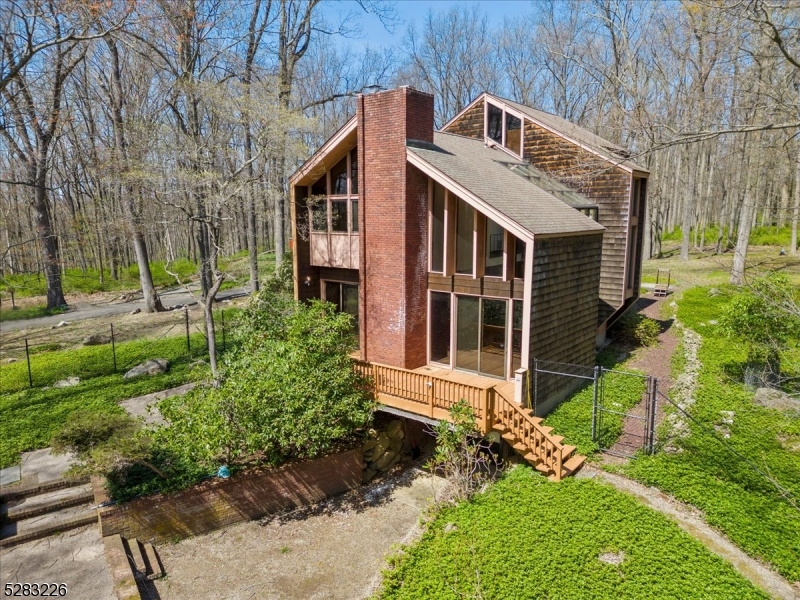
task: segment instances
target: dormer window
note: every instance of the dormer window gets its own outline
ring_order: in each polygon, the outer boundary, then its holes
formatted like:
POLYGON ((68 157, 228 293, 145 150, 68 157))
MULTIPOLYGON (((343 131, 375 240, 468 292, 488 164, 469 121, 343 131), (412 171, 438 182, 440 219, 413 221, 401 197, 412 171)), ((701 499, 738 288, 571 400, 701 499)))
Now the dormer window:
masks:
POLYGON ((522 119, 518 116, 497 105, 486 101, 486 126, 485 137, 513 153, 518 156, 522 157, 522 119))

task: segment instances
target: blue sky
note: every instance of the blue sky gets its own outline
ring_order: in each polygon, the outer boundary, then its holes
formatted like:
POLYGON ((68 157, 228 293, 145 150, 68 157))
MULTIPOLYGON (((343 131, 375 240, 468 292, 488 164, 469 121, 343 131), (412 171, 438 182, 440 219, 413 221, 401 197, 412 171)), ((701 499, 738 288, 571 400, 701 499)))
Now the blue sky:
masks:
MULTIPOLYGON (((363 35, 360 39, 349 39, 350 44, 355 47, 366 45, 374 47, 393 46, 401 42, 409 23, 421 24, 430 9, 434 12, 446 10, 454 5, 461 4, 478 5, 487 16, 491 24, 503 22, 503 17, 530 10, 531 0, 494 0, 490 1, 480 0, 471 1, 443 0, 398 0, 395 5, 399 16, 404 22, 398 26, 393 34, 388 33, 384 28, 376 16, 362 14, 361 18, 363 35)), ((339 10, 346 11, 361 11, 355 0, 343 0, 339 5, 339 10)))

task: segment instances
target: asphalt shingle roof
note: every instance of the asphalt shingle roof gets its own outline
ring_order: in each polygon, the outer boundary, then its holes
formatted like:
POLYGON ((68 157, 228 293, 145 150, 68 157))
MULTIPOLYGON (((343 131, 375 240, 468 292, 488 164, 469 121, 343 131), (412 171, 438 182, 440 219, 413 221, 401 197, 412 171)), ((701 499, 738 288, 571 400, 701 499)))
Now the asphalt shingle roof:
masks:
POLYGON ((566 204, 551 193, 533 183, 530 178, 513 174, 511 169, 528 167, 527 163, 514 158, 501 149, 486 147, 482 141, 448 133, 434 132, 434 144, 409 140, 407 144, 408 150, 494 208, 533 234, 545 235, 603 231, 604 227, 566 204))

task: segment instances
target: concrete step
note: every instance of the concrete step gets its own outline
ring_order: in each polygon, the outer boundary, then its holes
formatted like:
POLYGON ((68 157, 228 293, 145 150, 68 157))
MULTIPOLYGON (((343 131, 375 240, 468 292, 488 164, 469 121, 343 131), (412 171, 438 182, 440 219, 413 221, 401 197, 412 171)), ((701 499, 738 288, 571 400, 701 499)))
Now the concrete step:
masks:
POLYGON ((92 508, 88 503, 80 506, 64 508, 56 511, 4 524, 0 529, 0 547, 6 547, 33 540, 98 522, 97 510, 92 508))
POLYGON ((133 573, 136 579, 141 579, 152 580, 160 578, 164 575, 164 571, 155 549, 151 543, 143 543, 137 539, 128 539, 122 538, 123 546, 125 549, 133 573))
POLYGON ((145 557, 148 567, 147 579, 152 580, 163 577, 165 574, 164 570, 155 548, 152 543, 147 543, 144 545, 145 553, 145 557))
POLYGON ((0 490, 0 502, 7 502, 56 490, 84 484, 89 482, 89 478, 82 478, 78 479, 59 479, 36 485, 23 486, 7 486, 0 490))
POLYGON ((31 496, 23 497, 16 500, 12 500, 5 504, 0 505, 0 522, 15 522, 67 508, 91 503, 95 500, 91 484, 85 484, 79 486, 63 488, 31 496))
POLYGON ((127 548, 127 552, 134 574, 140 577, 144 577, 147 571, 147 567, 145 562, 143 550, 140 543, 137 538, 130 539, 122 538, 127 548))

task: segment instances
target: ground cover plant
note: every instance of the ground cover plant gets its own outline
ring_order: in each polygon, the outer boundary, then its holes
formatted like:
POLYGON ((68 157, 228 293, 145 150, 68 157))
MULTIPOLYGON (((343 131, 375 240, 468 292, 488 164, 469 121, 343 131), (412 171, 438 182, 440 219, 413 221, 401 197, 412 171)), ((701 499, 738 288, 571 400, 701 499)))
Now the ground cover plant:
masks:
MULTIPOLYGON (((621 415, 607 413, 603 418, 603 428, 597 441, 592 441, 591 428, 594 393, 593 386, 588 385, 553 410, 544 420, 546 425, 553 427, 555 433, 565 438, 565 443, 576 446, 578 453, 589 456, 599 451, 600 446, 609 447, 618 439, 622 431, 623 419, 621 415)), ((645 390, 645 379, 621 373, 609 372, 604 375, 604 403, 606 407, 619 412, 624 412, 630 409, 640 401, 645 390)), ((598 354, 597 365, 610 369, 625 371, 625 363, 619 363, 619 348, 611 346, 598 354)))
POLYGON ((18 320, 22 320, 48 316, 65 312, 64 309, 47 309, 45 305, 38 306, 18 307, 12 309, 7 307, 0 310, 0 322, 18 320))
POLYGON ((204 376, 202 370, 197 372, 191 363, 196 359, 178 356, 174 360, 169 371, 163 375, 124 379, 121 374, 95 376, 82 381, 74 387, 44 389, 36 388, 0 395, 0 468, 19 463, 19 453, 49 446, 52 437, 63 425, 71 414, 77 411, 89 411, 108 414, 120 414, 124 411, 117 403, 121 400, 163 390, 183 384, 195 378, 204 376))
POLYGON ((568 479, 555 485, 528 467, 516 467, 485 492, 458 506, 443 508, 428 525, 420 541, 408 547, 391 561, 394 568, 386 572, 379 597, 384 599, 465 598, 653 599, 672 598, 767 598, 733 570, 732 566, 706 549, 666 517, 638 503, 634 498, 593 480, 568 479))
POLYGON ((707 522, 722 531, 749 554, 769 562, 790 581, 800 581, 800 510, 796 507, 800 494, 800 419, 796 413, 766 408, 753 403, 754 392, 743 385, 743 372, 748 359, 748 345, 736 342, 725 334, 725 328, 718 323, 737 293, 726 286, 713 291, 704 286, 686 291, 678 302, 678 321, 702 335, 702 344, 698 353, 701 368, 690 413, 699 423, 687 419, 687 436, 669 440, 679 451, 638 457, 623 469, 626 474, 647 484, 655 486, 702 511, 707 522), (732 452, 729 447, 748 458, 750 465, 732 452))

